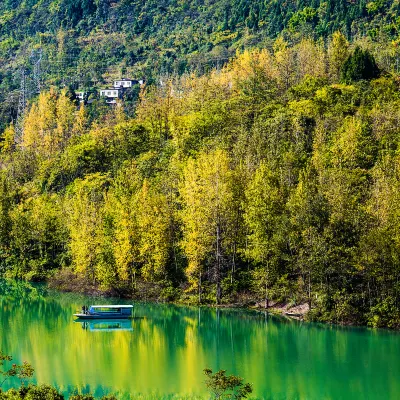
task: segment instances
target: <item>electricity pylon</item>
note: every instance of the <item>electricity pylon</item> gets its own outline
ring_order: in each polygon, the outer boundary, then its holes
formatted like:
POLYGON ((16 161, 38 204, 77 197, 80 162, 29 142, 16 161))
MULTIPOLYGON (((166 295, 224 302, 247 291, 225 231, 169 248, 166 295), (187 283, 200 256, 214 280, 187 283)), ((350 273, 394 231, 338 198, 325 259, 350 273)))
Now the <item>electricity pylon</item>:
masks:
POLYGON ((15 141, 17 144, 21 143, 23 135, 23 127, 27 104, 28 99, 27 78, 27 74, 25 69, 20 70, 21 78, 19 97, 19 101, 18 105, 17 118, 15 128, 15 141))

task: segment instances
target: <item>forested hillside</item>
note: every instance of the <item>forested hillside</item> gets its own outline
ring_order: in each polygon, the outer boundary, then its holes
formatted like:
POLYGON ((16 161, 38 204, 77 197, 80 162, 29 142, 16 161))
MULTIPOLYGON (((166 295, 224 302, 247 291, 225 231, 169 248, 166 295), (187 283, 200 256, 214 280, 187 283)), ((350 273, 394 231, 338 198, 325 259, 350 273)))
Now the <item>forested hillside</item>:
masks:
POLYGON ((400 259, 399 56, 400 3, 395 0, 366 2, 304 0, 295 2, 235 0, 208 1, 60 0, 5 0, 0 3, 0 129, 2 133, 0 187, 0 275, 36 280, 50 279, 60 285, 90 287, 128 296, 195 303, 309 304, 309 318, 323 321, 400 327, 400 259), (78 89, 94 90, 124 76, 147 81, 145 88, 114 108, 94 95, 90 104, 79 104, 73 92, 78 89), (22 138, 15 133, 21 82, 30 98, 22 122, 22 138))
POLYGON ((312 309, 308 317, 324 321, 399 327, 400 224, 399 79, 392 69, 395 59, 375 50, 369 41, 360 41, 362 48, 349 44, 343 34, 335 33, 326 43, 305 38, 292 46, 280 36, 271 49, 244 51, 223 67, 203 75, 187 74, 164 79, 162 85, 148 85, 141 93, 135 118, 127 118, 122 104, 113 108, 100 105, 78 107, 66 91, 53 89, 43 92, 31 106, 24 122, 24 134, 20 144, 15 145, 13 125, 5 130, 1 156, 0 215, 0 253, 2 274, 36 280, 52 277, 59 281, 82 282, 126 295, 199 303, 266 302, 308 303, 312 309))
MULTIPOLYGON (((290 44, 298 43, 305 36, 326 41, 335 30, 341 30, 350 41, 362 38, 369 38, 377 45, 383 46, 391 56, 397 53, 397 43, 400 23, 399 2, 394 0, 364 1, 330 0, 326 1, 306 0, 287 2, 280 0, 253 1, 249 0, 180 0, 158 1, 114 0, 5 0, 0 3, 0 129, 16 117, 20 71, 23 67, 32 75, 32 50, 42 49, 41 78, 43 87, 71 85, 74 89, 105 85, 113 78, 127 75, 133 78, 144 77, 150 82, 161 74, 179 74, 192 71, 202 73, 221 66, 238 51, 255 47, 272 49, 273 40, 281 33, 290 44)), ((398 69, 398 63, 391 66, 398 69)))

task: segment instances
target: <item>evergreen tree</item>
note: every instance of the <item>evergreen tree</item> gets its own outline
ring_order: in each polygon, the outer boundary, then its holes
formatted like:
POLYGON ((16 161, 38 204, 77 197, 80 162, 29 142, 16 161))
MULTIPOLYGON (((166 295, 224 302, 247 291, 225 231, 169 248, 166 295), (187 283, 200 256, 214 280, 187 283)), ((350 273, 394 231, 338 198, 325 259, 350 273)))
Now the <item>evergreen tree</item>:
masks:
POLYGON ((346 83, 351 83, 355 81, 366 80, 370 80, 378 77, 380 72, 378 67, 374 58, 368 50, 362 50, 358 45, 354 51, 352 55, 350 55, 343 65, 341 71, 341 76, 342 80, 346 83))

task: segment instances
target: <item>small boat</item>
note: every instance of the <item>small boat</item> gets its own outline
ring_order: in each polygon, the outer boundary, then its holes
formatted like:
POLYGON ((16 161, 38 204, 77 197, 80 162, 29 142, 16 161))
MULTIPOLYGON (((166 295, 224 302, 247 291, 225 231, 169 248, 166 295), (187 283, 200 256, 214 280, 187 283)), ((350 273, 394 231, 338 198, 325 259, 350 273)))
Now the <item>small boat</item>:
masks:
POLYGON ((88 308, 84 306, 81 313, 74 314, 74 316, 80 319, 92 320, 93 319, 127 319, 132 318, 132 314, 133 306, 131 305, 92 305, 88 307, 88 308))

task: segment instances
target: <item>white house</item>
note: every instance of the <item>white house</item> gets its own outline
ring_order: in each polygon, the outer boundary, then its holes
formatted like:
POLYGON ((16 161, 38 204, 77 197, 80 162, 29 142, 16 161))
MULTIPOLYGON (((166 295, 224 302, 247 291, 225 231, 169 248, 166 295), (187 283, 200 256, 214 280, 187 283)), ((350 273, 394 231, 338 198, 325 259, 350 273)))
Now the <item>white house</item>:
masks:
POLYGON ((135 83, 135 81, 128 79, 122 78, 122 79, 114 81, 114 88, 131 88, 135 83))
POLYGON ((131 88, 136 85, 138 85, 143 86, 144 82, 143 78, 139 80, 122 78, 123 79, 115 80, 114 83, 114 88, 125 88, 123 89, 131 88))
POLYGON ((83 102, 85 97, 86 92, 82 91, 77 91, 76 93, 75 91, 77 99, 80 101, 78 102, 83 102))
POLYGON ((122 97, 122 90, 124 90, 120 87, 116 87, 112 88, 102 89, 100 91, 100 97, 105 97, 108 104, 116 104, 116 100, 122 97))

